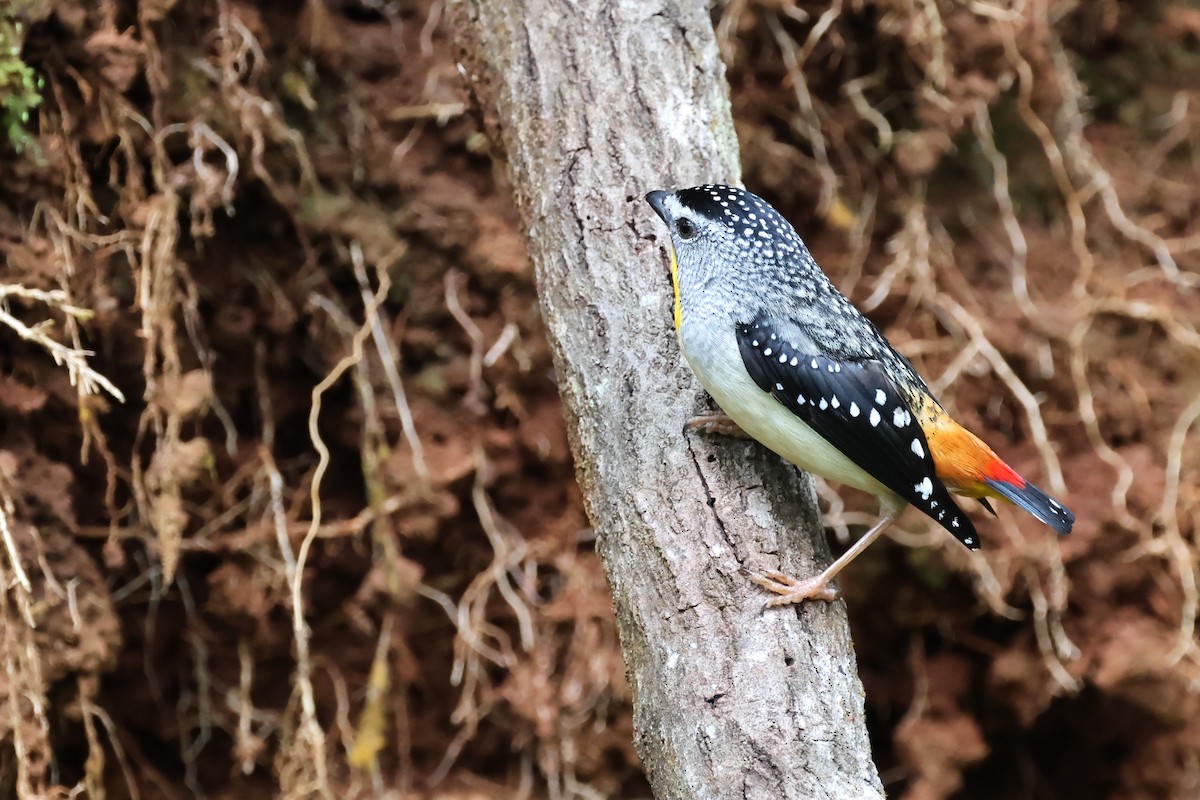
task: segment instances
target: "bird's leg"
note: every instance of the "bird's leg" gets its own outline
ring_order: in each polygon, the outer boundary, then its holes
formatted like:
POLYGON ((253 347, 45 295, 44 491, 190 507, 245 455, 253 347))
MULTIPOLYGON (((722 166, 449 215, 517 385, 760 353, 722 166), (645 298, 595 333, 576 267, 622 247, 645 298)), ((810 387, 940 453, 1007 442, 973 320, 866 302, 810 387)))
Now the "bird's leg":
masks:
POLYGON ((767 608, 799 603, 810 600, 834 601, 838 596, 837 591, 829 585, 835 576, 860 554, 890 526, 900 512, 896 510, 885 511, 879 521, 869 530, 848 550, 817 576, 802 580, 797 580, 779 572, 751 573, 749 577, 753 582, 778 595, 766 603, 767 608))
POLYGON ((685 428, 689 430, 700 431, 706 433, 715 433, 742 438, 749 438, 747 434, 727 415, 719 411, 711 414, 697 415, 687 422, 685 428))

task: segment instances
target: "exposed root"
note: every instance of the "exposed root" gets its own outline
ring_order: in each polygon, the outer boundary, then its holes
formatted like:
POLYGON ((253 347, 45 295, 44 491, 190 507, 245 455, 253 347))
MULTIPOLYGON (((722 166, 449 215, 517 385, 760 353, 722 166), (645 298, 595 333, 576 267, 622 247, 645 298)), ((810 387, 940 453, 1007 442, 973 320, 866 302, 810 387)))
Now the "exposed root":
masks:
POLYGON ((48 292, 11 284, 0 284, 0 322, 22 338, 43 348, 54 360, 56 364, 66 367, 72 386, 78 386, 81 392, 88 395, 104 392, 120 402, 125 400, 123 393, 110 381, 91 367, 87 359, 95 354, 77 347, 69 347, 58 342, 48 334, 54 323, 49 319, 29 327, 10 312, 9 298, 18 298, 40 302, 65 314, 70 318, 85 319, 90 317, 92 312, 70 304, 65 291, 57 290, 48 292))

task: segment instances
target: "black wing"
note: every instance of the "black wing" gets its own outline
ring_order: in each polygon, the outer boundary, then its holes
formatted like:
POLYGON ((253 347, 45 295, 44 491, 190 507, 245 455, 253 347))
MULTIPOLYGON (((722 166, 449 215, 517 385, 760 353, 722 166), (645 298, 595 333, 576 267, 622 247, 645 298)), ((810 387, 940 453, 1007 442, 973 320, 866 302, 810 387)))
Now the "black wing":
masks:
POLYGON ((948 530, 957 539, 972 550, 979 547, 978 537, 971 521, 958 507, 937 475, 926 437, 903 396, 880 361, 841 359, 805 352, 806 342, 790 342, 770 319, 762 315, 753 322, 737 325, 737 338, 743 363, 757 384, 870 475, 948 530))

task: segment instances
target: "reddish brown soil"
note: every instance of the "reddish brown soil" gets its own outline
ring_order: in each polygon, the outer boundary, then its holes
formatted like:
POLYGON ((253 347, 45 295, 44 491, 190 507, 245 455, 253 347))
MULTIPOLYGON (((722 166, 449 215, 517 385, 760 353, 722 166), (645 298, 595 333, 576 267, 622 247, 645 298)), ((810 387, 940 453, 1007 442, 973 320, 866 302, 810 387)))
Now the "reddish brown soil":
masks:
MULTIPOLYGON (((610 603, 573 475, 554 378, 517 218, 455 69, 439 0, 286 3, 44 0, 27 4, 22 57, 46 79, 29 149, 0 158, 0 247, 8 261, 3 283, 65 295, 8 299, 8 309, 27 326, 53 318, 52 338, 95 352, 89 364, 126 396, 83 395, 46 350, 0 325, 0 494, 14 547, 3 554, 0 796, 63 796, 74 785, 114 797, 383 796, 456 798, 645 797, 610 603), (298 653, 290 571, 301 553, 307 646, 298 653), (405 403, 424 454, 419 461, 404 430, 405 403), (95 312, 77 323, 58 308, 66 303, 95 312), (384 362, 399 363, 402 403, 384 362)), ((1051 3, 1046 18, 948 2, 734 2, 716 9, 744 153, 746 184, 781 205, 831 274, 915 362, 954 411, 1024 473, 1052 490, 1060 468, 1078 528, 1063 541, 1016 512, 979 520, 987 547, 974 559, 912 515, 896 538, 871 549, 844 578, 878 763, 891 796, 908 800, 1032 798, 1194 799, 1200 795, 1200 660, 1195 635, 1200 320, 1197 138, 1200 14, 1179 4, 1051 3), (1014 213, 1007 219, 992 190, 1002 161, 1014 213), (1024 246, 1029 301, 1022 301, 1013 251, 1024 246)), ((834 531, 856 528, 869 505, 848 493, 826 515, 834 531)))

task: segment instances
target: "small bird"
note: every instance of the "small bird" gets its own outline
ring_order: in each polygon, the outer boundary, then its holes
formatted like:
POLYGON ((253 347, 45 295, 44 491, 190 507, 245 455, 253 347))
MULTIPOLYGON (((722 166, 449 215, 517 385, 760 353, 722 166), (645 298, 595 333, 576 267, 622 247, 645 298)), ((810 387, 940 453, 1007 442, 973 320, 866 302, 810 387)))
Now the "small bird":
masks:
POLYGON ((843 555, 816 577, 798 580, 777 572, 751 575, 754 581, 777 595, 768 606, 837 598, 829 581, 887 529, 908 504, 916 506, 971 550, 979 547, 977 531, 951 495, 975 498, 994 514, 988 498, 1010 501, 1062 534, 1070 533, 1075 515, 1006 465, 983 441, 952 419, 911 365, 827 278, 793 227, 769 203, 742 188, 708 185, 673 191, 651 191, 645 198, 669 229, 675 324, 683 355, 723 413, 696 417, 689 428, 748 435, 804 470, 878 496, 881 503, 881 518, 843 555))

